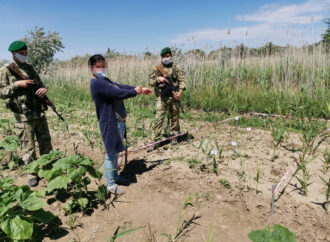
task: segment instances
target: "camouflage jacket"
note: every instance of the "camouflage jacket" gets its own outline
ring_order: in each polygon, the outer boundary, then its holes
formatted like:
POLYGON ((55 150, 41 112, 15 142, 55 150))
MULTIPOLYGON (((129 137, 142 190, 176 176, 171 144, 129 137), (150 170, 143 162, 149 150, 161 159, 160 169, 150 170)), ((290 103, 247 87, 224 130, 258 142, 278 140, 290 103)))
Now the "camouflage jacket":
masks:
POLYGON ((0 68, 0 98, 5 99, 6 107, 11 110, 14 114, 15 118, 17 122, 33 120, 41 117, 45 115, 44 112, 48 107, 35 95, 36 87, 41 88, 45 87, 40 78, 31 65, 27 64, 19 64, 14 61, 10 64, 8 64, 0 68), (25 76, 29 79, 34 80, 36 86, 31 86, 27 88, 19 88, 14 85, 15 82, 22 79, 17 74, 12 72, 9 67, 11 65, 16 65, 24 76, 25 76))
MULTIPOLYGON (((185 82, 184 74, 182 70, 175 64, 172 64, 174 65, 168 67, 163 65, 164 70, 167 76, 172 79, 174 87, 176 87, 179 91, 183 91, 186 89, 185 82)), ((162 83, 156 78, 162 76, 160 72, 157 68, 157 67, 158 66, 154 67, 150 75, 149 76, 149 85, 155 88, 155 92, 157 97, 161 96, 160 95, 160 89, 164 87, 166 85, 162 83)))

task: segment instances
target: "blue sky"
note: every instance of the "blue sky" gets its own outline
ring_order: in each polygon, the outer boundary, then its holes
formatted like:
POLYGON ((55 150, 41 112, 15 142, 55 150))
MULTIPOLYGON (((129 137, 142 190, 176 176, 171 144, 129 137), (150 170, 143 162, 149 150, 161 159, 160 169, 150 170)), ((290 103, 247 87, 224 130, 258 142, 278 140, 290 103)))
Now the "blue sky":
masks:
POLYGON ((56 55, 60 59, 66 59, 76 55, 83 55, 87 53, 104 53, 109 48, 128 53, 143 53, 147 48, 152 52, 158 52, 161 47, 175 45, 185 49, 197 47, 205 48, 207 50, 223 45, 232 46, 238 43, 244 43, 250 46, 259 46, 268 41, 283 45, 288 43, 296 45, 318 41, 325 26, 321 21, 326 17, 330 17, 330 0, 294 0, 290 1, 278 0, 237 0, 227 1, 206 0, 202 1, 192 0, 172 0, 160 1, 142 0, 138 1, 128 0, 117 1, 107 0, 90 1, 58 0, 49 1, 41 0, 0 0, 0 34, 0 59, 10 59, 10 53, 6 50, 11 42, 22 37, 35 26, 44 27, 46 31, 58 31, 62 37, 65 47, 64 52, 56 55))

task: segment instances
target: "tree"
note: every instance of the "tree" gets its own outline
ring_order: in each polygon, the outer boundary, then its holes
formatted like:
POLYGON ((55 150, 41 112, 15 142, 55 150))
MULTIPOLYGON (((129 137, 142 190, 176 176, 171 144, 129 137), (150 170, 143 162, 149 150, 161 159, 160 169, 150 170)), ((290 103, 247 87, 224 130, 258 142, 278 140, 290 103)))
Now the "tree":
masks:
POLYGON ((47 35, 42 27, 40 28, 36 26, 34 30, 29 31, 27 35, 23 39, 27 44, 29 52, 27 62, 32 65, 38 72, 47 67, 53 62, 54 55, 58 52, 61 51, 64 47, 62 40, 58 32, 50 32, 49 30, 47 35))
POLYGON ((327 29, 323 35, 322 33, 322 42, 326 44, 326 45, 330 45, 330 18, 326 19, 325 18, 324 22, 327 26, 327 29))
POLYGON ((0 60, 0 67, 1 67, 6 64, 10 62, 7 60, 0 60))
POLYGON ((205 52, 203 50, 197 49, 193 49, 188 51, 187 50, 186 55, 191 56, 199 57, 201 58, 205 57, 205 52))
POLYGON ((154 56, 151 52, 147 51, 144 53, 144 58, 147 59, 149 59, 153 57, 154 56))
POLYGON ((114 49, 112 49, 108 48, 105 54, 105 58, 108 59, 108 58, 112 58, 120 56, 120 53, 114 49))

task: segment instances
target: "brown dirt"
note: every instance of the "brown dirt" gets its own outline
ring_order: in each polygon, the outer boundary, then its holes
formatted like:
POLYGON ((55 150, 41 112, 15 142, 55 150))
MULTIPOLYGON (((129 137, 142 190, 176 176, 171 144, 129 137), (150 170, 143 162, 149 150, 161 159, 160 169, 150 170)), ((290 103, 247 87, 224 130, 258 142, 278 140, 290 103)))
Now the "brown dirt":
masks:
MULTIPOLYGON (((151 153, 143 151, 130 155, 128 164, 121 173, 132 181, 131 186, 125 187, 126 194, 116 199, 110 198, 109 209, 98 208, 90 215, 74 214, 78 217, 73 230, 68 229, 68 222, 71 216, 64 216, 61 205, 56 203, 49 206, 50 210, 61 218, 63 228, 68 232, 58 237, 58 241, 108 241, 118 226, 127 229, 144 226, 142 229, 117 240, 120 241, 156 241, 168 241, 161 233, 167 233, 174 234, 179 215, 183 210, 183 203, 188 195, 198 193, 197 197, 192 200, 193 207, 189 205, 184 214, 184 219, 189 220, 193 215, 197 216, 196 222, 189 227, 190 231, 182 240, 187 241, 207 241, 209 231, 213 231, 213 241, 249 241, 247 235, 252 230, 264 228, 266 225, 281 224, 297 234, 297 241, 330 241, 330 215, 326 213, 320 204, 325 203, 324 186, 318 176, 329 177, 329 172, 325 176, 322 172, 322 154, 329 145, 329 140, 321 145, 316 153, 318 157, 308 166, 311 176, 308 196, 302 196, 298 180, 294 177, 288 185, 288 179, 282 184, 277 195, 278 200, 275 204, 275 214, 270 214, 271 187, 279 181, 293 161, 293 157, 297 157, 299 152, 291 152, 280 146, 276 152, 278 158, 272 163, 273 141, 270 131, 261 129, 252 129, 251 134, 252 140, 248 141, 248 135, 245 128, 236 128, 226 125, 217 127, 211 126, 200 130, 191 142, 198 146, 203 137, 207 137, 203 147, 208 151, 215 148, 214 139, 223 147, 223 156, 219 164, 219 175, 214 174, 207 163, 211 161, 202 151, 188 142, 184 142, 174 146, 169 145, 151 153), (205 166, 204 172, 198 168, 190 169, 187 161, 193 159, 199 161, 205 166), (257 162, 260 167, 260 181, 257 194, 255 181, 257 162), (227 189, 218 181, 223 177, 231 184, 231 189, 227 189), (235 156, 231 144, 233 140, 239 144, 236 150, 241 156, 235 156), (285 192, 279 197, 280 193, 287 184, 285 192), (243 171, 244 175, 240 181, 239 176, 243 171), (207 148, 206 141, 210 141, 207 148)), ((104 153, 97 148, 92 148, 82 141, 81 133, 60 136, 52 132, 54 148, 65 149, 70 153, 74 152, 74 143, 79 144, 77 151, 92 158, 97 163, 103 161, 104 153)), ((300 135, 292 132, 289 139, 284 145, 291 147, 292 143, 297 148, 301 146, 300 135)), ((16 184, 25 184, 27 175, 22 174, 16 178, 16 184)), ((185 123, 184 128, 201 125, 185 123)), ((42 181, 37 189, 44 187, 46 182, 42 181)), ((147 140, 142 139, 135 145, 140 145, 147 140)), ((294 170, 292 169, 288 178, 290 178, 294 170)), ((92 183, 91 190, 96 186, 92 183)), ((44 241, 51 241, 49 237, 44 241)))

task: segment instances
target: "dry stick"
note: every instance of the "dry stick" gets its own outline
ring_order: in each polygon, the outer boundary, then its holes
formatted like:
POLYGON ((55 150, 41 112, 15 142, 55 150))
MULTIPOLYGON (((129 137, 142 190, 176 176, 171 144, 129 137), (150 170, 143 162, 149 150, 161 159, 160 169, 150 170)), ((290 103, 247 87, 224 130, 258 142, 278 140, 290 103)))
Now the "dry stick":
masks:
POLYGON ((274 209, 275 197, 275 191, 276 185, 272 185, 272 191, 271 206, 271 213, 273 214, 274 213, 274 209))

